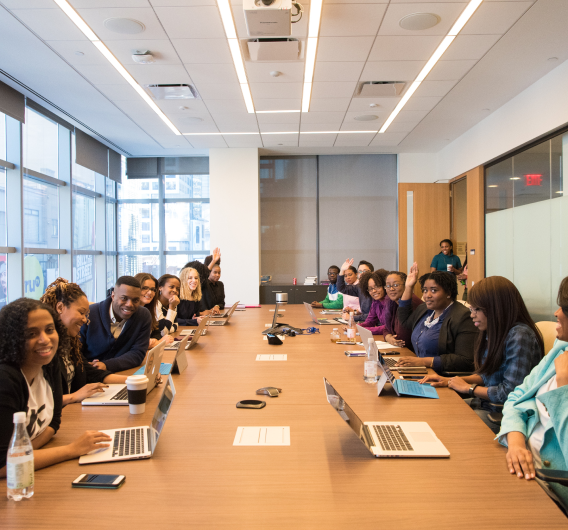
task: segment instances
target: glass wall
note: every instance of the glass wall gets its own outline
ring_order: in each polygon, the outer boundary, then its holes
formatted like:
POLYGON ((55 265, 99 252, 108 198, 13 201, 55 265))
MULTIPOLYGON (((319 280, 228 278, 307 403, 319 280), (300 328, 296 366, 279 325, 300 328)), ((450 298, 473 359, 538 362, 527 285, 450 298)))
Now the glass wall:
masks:
POLYGON ((556 309, 556 296, 560 282, 568 273, 568 232, 564 229, 568 220, 568 197, 564 197, 568 167, 566 160, 568 153, 568 134, 564 133, 486 168, 486 276, 499 275, 509 278, 519 289, 534 320, 554 320, 553 314, 556 309))
MULTIPOLYGON (((6 169, 0 165, 0 246, 6 246, 7 244, 6 198, 6 169)), ((6 305, 7 297, 7 255, 4 253, 0 253, 0 308, 6 305)), ((0 160, 6 160, 6 118, 4 114, 0 112, 0 160)))

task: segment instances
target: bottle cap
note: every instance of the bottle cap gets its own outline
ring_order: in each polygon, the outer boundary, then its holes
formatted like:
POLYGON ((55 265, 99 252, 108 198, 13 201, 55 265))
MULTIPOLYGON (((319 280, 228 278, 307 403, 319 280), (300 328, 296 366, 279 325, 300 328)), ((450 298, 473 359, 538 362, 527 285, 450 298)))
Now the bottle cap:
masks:
POLYGON ((25 423, 26 421, 26 413, 24 412, 15 412, 13 416, 13 421, 15 424, 18 423, 25 423))

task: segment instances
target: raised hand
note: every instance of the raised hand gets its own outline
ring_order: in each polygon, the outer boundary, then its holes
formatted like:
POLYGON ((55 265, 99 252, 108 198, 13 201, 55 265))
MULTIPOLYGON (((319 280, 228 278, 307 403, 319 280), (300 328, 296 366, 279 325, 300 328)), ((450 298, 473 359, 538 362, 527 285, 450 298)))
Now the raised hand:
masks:
POLYGON ((346 259, 344 263, 341 265, 340 274, 343 275, 346 270, 351 266, 353 265, 354 261, 354 259, 353 258, 349 259, 350 258, 346 259))
POLYGON ((414 262, 411 267, 405 283, 406 287, 408 287, 413 288, 417 282, 419 277, 419 271, 418 266, 416 262, 414 262))

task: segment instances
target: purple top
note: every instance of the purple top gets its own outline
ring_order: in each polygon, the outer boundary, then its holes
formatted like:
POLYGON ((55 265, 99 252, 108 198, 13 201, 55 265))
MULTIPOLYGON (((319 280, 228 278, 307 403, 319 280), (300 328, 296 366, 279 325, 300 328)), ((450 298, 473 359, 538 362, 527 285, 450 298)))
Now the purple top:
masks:
MULTIPOLYGON (((401 325, 397 317, 398 308, 398 304, 389 299, 388 298, 384 318, 385 323, 384 330, 384 334, 385 336, 389 334, 398 336, 396 338, 405 342, 405 346, 411 350, 414 351, 411 339, 412 330, 408 330, 401 325)), ((414 294, 412 296, 412 309, 414 310, 418 306, 424 302, 414 294)))
POLYGON ((387 305, 387 300, 390 301, 387 295, 382 300, 373 300, 366 320, 361 325, 361 326, 369 329, 373 335, 383 335, 385 331, 385 317, 387 305))

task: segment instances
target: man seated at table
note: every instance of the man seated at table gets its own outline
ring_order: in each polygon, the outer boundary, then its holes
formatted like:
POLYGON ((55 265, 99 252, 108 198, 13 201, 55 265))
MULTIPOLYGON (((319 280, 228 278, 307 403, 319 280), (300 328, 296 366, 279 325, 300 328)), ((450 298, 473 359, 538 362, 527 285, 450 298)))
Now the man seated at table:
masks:
POLYGON ((337 285, 337 277, 340 270, 338 266, 333 265, 328 268, 328 276, 329 284, 326 297, 322 302, 315 301, 311 303, 312 307, 330 309, 343 309, 343 298, 342 294, 338 292, 337 285))
POLYGON ((90 321, 81 328, 81 340, 83 347, 83 353, 92 365, 100 369, 116 372, 125 370, 139 366, 143 361, 147 350, 151 332, 152 320, 149 311, 145 308, 140 306, 141 286, 138 280, 130 276, 121 276, 117 281, 110 297, 103 301, 90 306, 90 321))

